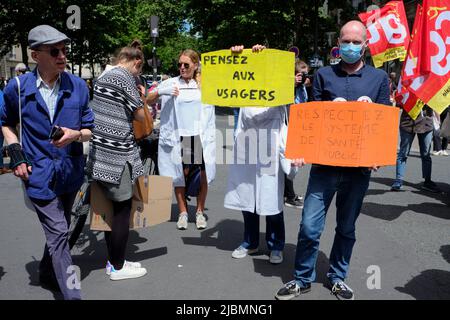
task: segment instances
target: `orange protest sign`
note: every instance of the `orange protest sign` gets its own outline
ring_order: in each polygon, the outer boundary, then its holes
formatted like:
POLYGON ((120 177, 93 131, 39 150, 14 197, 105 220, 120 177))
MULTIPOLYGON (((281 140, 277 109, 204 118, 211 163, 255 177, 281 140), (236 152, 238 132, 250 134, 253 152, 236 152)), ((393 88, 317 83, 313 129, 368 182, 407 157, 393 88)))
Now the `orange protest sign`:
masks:
POLYGON ((332 102, 328 101, 305 103, 291 106, 288 133, 286 155, 288 159, 304 158, 307 163, 351 167, 364 167, 394 165, 396 161, 396 157, 398 141, 399 115, 399 109, 385 105, 363 102, 332 102))

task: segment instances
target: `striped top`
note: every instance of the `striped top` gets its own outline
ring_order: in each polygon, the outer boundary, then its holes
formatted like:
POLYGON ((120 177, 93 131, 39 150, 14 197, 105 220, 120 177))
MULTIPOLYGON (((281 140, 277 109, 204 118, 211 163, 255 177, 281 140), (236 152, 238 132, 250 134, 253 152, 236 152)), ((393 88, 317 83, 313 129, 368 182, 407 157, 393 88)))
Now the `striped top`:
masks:
POLYGON ((41 77, 37 69, 37 78, 36 85, 48 109, 51 121, 53 123, 55 114, 58 96, 61 81, 61 77, 59 74, 58 78, 54 84, 53 89, 45 83, 41 77))
POLYGON ((133 114, 136 110, 144 105, 136 85, 133 75, 121 66, 110 71, 97 81, 94 88, 94 97, 91 106, 95 115, 93 135, 90 144, 90 152, 87 167, 88 172, 94 180, 115 184, 119 184, 122 174, 127 162, 132 166, 132 181, 143 174, 144 170, 138 147, 135 140, 132 126, 133 114))

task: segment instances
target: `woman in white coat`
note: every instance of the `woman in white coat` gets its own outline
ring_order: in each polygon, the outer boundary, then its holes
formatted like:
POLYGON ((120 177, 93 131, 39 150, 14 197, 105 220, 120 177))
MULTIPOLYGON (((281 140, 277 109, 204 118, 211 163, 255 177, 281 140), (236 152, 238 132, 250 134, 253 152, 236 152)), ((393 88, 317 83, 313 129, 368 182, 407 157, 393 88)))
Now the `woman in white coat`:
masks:
MULTIPOLYGON (((291 178, 295 177, 297 161, 292 164, 284 158, 284 151, 286 143, 287 131, 286 121, 287 111, 285 106, 270 108, 248 107, 240 109, 237 128, 235 133, 234 154, 234 163, 229 165, 228 185, 224 203, 226 208, 242 211, 244 219, 244 239, 240 246, 232 252, 232 257, 238 259, 258 251, 259 239, 259 216, 266 216, 266 238, 267 246, 270 251, 270 262, 277 265, 283 261, 283 251, 285 243, 285 231, 283 213, 284 195, 284 172, 291 178)), ((255 54, 265 48, 264 46, 256 45, 252 48, 255 54)), ((243 46, 234 46, 231 52, 238 53, 243 50, 243 46)))
POLYGON ((175 189, 175 193, 180 213, 177 224, 178 229, 185 230, 188 226, 187 204, 185 194, 185 177, 188 172, 189 164, 195 163, 201 165, 200 191, 197 198, 196 225, 198 229, 205 229, 207 225, 206 219, 203 213, 204 211, 208 188, 208 184, 214 180, 215 176, 215 113, 214 106, 202 104, 201 99, 200 85, 197 80, 200 64, 199 55, 193 50, 188 49, 179 54, 179 66, 180 76, 166 80, 150 93, 147 99, 148 103, 154 103, 157 98, 161 98, 160 130, 158 154, 158 164, 160 176, 172 177, 175 189))

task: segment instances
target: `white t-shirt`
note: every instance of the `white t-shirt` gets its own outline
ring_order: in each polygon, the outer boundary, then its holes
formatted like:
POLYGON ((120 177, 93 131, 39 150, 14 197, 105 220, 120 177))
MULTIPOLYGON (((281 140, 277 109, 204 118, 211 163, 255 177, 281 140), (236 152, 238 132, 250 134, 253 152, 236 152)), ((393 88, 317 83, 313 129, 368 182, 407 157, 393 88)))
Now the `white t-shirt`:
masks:
POLYGON ((178 83, 180 93, 178 97, 175 98, 175 112, 180 136, 195 136, 200 134, 200 125, 202 105, 201 102, 201 92, 195 80, 191 80, 187 84, 180 76, 178 83))

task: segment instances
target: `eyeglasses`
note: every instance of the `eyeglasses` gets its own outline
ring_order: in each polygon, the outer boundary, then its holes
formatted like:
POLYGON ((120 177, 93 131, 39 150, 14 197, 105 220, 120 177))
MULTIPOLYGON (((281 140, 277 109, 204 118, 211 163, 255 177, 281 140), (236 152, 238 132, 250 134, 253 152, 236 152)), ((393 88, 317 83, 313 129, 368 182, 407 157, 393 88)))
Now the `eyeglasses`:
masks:
POLYGON ((181 68, 183 65, 185 69, 189 69, 190 68, 190 64, 188 63, 178 63, 178 68, 181 68))
POLYGON ((52 57, 56 58, 58 57, 60 52, 65 56, 67 55, 67 48, 63 47, 65 48, 60 49, 56 48, 52 48, 49 50, 37 50, 35 51, 39 51, 48 52, 52 57))

